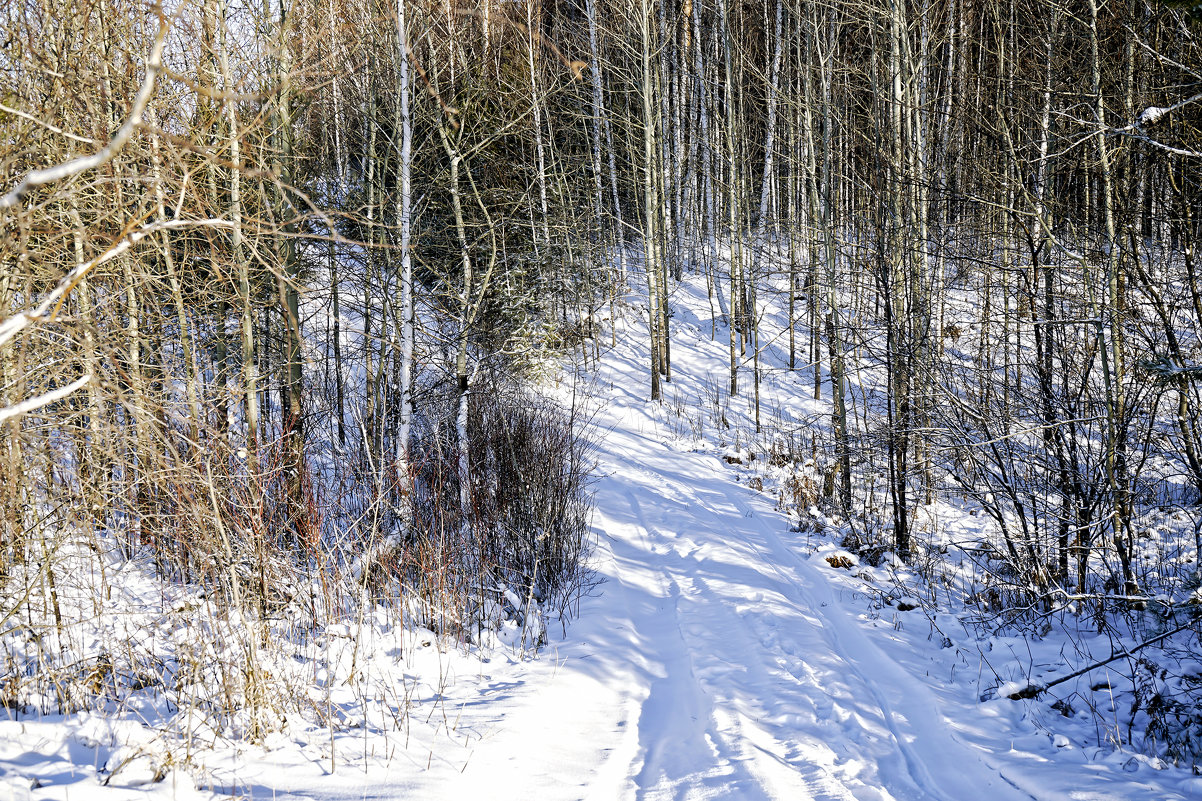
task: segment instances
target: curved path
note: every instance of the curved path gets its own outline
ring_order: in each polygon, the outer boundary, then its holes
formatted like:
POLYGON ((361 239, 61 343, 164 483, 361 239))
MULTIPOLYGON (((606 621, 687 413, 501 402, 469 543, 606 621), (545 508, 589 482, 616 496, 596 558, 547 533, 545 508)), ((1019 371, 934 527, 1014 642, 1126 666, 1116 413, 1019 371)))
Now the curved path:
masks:
POLYGON ((929 688, 883 654, 857 622, 841 609, 825 576, 786 542, 787 522, 766 497, 733 482, 732 471, 711 454, 682 452, 629 428, 642 416, 637 405, 627 411, 619 402, 602 412, 601 425, 610 425, 597 454, 606 477, 596 490, 597 524, 612 559, 604 592, 607 633, 586 617, 591 642, 602 647, 609 685, 627 687, 623 700, 638 744, 610 757, 623 782, 616 795, 595 787, 597 797, 630 797, 641 799, 739 798, 868 800, 883 799, 1027 799, 970 747, 955 739, 929 688))
POLYGON ((685 451, 662 441, 662 428, 651 420, 660 410, 636 398, 634 382, 615 381, 610 400, 597 414, 599 479, 595 493, 598 570, 603 582, 562 644, 547 650, 541 661, 554 664, 554 675, 528 678, 531 686, 508 700, 504 720, 478 743, 461 774, 409 785, 418 797, 458 798, 485 791, 493 799, 772 799, 840 801, 937 800, 1030 801, 976 750, 955 737, 930 688, 883 654, 860 623, 843 610, 825 574, 788 544, 788 522, 769 498, 735 482, 733 471, 713 454, 685 451))
MULTIPOLYGON (((711 375, 722 373, 726 349, 687 318, 676 322, 675 379, 665 406, 642 401, 645 332, 634 331, 609 353, 589 393, 601 405, 593 420, 599 477, 595 486, 595 566, 602 581, 564 637, 556 630, 537 660, 502 649, 467 652, 414 646, 428 638, 404 631, 408 649, 398 648, 396 631, 353 648, 385 688, 386 711, 347 699, 344 719, 360 723, 334 732, 303 716, 266 751, 240 747, 209 759, 206 782, 226 794, 272 801, 366 801, 370 799, 667 801, 709 799, 816 801, 1169 801, 1202 797, 1202 780, 1173 778, 1181 793, 1122 753, 1093 761, 1064 737, 1059 744, 1022 716, 1026 706, 1006 702, 976 703, 972 678, 948 687, 923 672, 945 675, 953 657, 924 648, 919 633, 872 627, 856 617, 864 599, 845 604, 830 567, 800 550, 770 498, 736 482, 736 473, 711 452, 691 451, 666 434, 672 413, 711 414, 686 402, 713 396, 711 375)), ((36 731, 21 720, 0 734, 0 791, 10 785, 30 797, 25 773, 10 781, 36 731)), ((794 376, 767 375, 764 388, 776 404, 791 403, 793 417, 822 414, 794 376)), ((68 739, 54 759, 95 778, 88 750, 68 739)), ((147 798, 201 798, 163 783, 149 788, 147 798)), ((975 659, 958 666, 975 671, 975 659)))

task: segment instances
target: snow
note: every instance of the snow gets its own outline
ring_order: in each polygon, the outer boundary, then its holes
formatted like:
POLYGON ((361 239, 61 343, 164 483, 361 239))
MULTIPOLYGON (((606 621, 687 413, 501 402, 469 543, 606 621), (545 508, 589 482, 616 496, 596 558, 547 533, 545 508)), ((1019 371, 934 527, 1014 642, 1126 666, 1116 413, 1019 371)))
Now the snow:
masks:
POLYGON ((1138 116, 1136 122, 1137 126, 1147 126, 1152 125, 1159 121, 1163 116, 1172 109, 1162 107, 1152 106, 1144 109, 1138 116))
MULTIPOLYGON (((195 799, 234 795, 282 801, 350 801, 354 799, 823 799, 849 801, 1076 799, 1092 801, 1168 801, 1202 797, 1202 781, 1152 758, 1099 746, 1092 718, 1066 716, 1052 732, 1029 704, 1005 697, 1027 685, 1027 674, 993 682, 994 671, 1009 658, 1004 639, 981 644, 958 622, 889 584, 908 568, 890 553, 875 568, 823 536, 800 531, 770 492, 756 490, 747 476, 752 446, 735 440, 751 418, 744 398, 728 401, 732 429, 681 423, 669 407, 646 400, 648 353, 637 310, 625 311, 618 342, 591 375, 563 379, 560 390, 590 397, 597 464, 594 566, 601 581, 568 628, 548 627, 548 643, 535 658, 522 648, 529 639, 512 630, 491 648, 439 643, 426 631, 389 631, 384 623, 344 632, 346 640, 371 632, 357 654, 363 672, 395 685, 395 717, 339 696, 351 726, 334 731, 302 716, 263 747, 224 742, 195 757, 196 778, 174 768, 152 723, 91 713, 0 721, 0 799, 195 799)), ((704 398, 725 379, 727 344, 710 340, 703 283, 693 283, 674 296, 672 395, 695 420, 707 415, 704 398)), ((823 410, 808 394, 813 374, 777 372, 764 380, 765 404, 782 419, 803 420, 823 410)))
POLYGON ((1039 685, 1033 685, 1026 681, 1011 681, 999 685, 996 690, 996 696, 999 698, 1010 698, 1032 693, 1041 689, 1039 685))

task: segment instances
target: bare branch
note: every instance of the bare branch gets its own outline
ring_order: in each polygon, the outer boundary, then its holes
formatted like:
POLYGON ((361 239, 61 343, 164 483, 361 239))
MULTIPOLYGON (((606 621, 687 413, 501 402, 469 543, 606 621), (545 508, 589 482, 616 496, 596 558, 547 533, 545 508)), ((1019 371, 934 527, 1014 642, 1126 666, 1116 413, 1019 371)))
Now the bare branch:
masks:
POLYGON ((90 374, 86 374, 72 383, 40 395, 0 409, 0 424, 17 417, 18 417, 67 397, 86 386, 94 377, 90 374))
POLYGON ((0 102, 0 112, 8 113, 27 120, 39 126, 47 129, 55 133, 78 142, 91 145, 96 145, 97 141, 91 138, 78 136, 62 129, 48 122, 41 120, 34 116, 19 109, 13 108, 0 102))
POLYGON ((217 219, 202 220, 169 220, 148 224, 125 235, 105 252, 88 262, 79 265, 67 273, 34 310, 14 314, 0 322, 0 347, 7 343, 28 326, 48 317, 52 319, 62 301, 80 281, 94 268, 109 261, 128 250, 143 239, 159 231, 199 227, 229 228, 233 225, 228 221, 217 219))
POLYGON ((0 210, 12 208, 18 205, 29 192, 38 187, 66 179, 82 172, 102 166, 116 156, 130 140, 142 121, 143 114, 153 94, 157 75, 162 65, 162 56, 169 25, 160 8, 160 23, 146 68, 146 74, 134 101, 130 114, 106 146, 96 153, 28 173, 19 183, 0 199, 0 210))

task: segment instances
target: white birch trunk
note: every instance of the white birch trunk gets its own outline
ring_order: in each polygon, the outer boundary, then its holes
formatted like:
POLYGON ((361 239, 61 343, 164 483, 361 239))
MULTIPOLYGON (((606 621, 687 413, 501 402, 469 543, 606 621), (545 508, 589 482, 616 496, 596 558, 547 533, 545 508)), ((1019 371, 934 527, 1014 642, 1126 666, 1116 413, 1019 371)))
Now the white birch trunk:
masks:
POLYGON ((656 124, 653 100, 655 77, 652 64, 653 28, 649 0, 642 0, 640 17, 642 40, 642 94, 644 161, 643 169, 644 233, 644 264, 648 289, 648 313, 651 347, 651 400, 658 401, 661 396, 660 380, 661 362, 659 325, 661 321, 659 276, 660 272, 657 225, 658 205, 656 194, 656 124))
POLYGON ((628 272, 623 219, 618 184, 616 160, 612 130, 608 117, 604 100, 596 21, 596 0, 586 0, 586 12, 588 19, 590 54, 591 61, 589 68, 593 91, 594 109, 596 117, 595 123, 604 134, 605 142, 608 153, 608 166, 612 199, 615 217, 615 231, 620 275, 625 282, 628 272))
POLYGON ((397 214, 399 229, 401 272, 401 310, 400 421, 396 456, 402 476, 407 476, 413 409, 413 379, 412 372, 414 345, 413 281, 411 248, 412 226, 412 136, 411 93, 408 50, 406 0, 396 0, 398 48, 398 83, 401 142, 397 214))

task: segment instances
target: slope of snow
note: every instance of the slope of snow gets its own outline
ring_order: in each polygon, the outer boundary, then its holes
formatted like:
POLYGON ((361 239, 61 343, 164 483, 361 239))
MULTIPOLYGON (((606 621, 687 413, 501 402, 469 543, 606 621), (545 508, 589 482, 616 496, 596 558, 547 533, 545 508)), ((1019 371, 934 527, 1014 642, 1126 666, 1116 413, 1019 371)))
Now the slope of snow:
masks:
MULTIPOLYGON (((1038 730, 1020 702, 981 699, 986 665, 963 629, 903 604, 884 611, 874 607, 863 576, 835 568, 837 549, 795 532, 770 496, 736 480, 740 473, 724 461, 731 434, 700 428, 684 437, 668 406, 647 402, 645 327, 635 308, 619 323, 619 345, 605 354, 597 371, 559 389, 591 398, 597 463, 595 567, 601 582, 566 633, 553 627, 550 643, 535 660, 505 649, 367 650, 364 670, 394 671, 406 719, 330 734, 315 726, 299 726, 264 749, 226 748, 207 756, 199 782, 217 794, 296 801, 371 799, 824 799, 853 801, 1064 799, 1160 801, 1202 797, 1202 781, 1127 754, 1089 754, 1069 737, 1038 730)), ((185 781, 178 792, 168 782, 97 793, 107 755, 89 746, 79 719, 0 723, 0 797, 29 798, 192 798, 202 794, 185 781)), ((666 396, 700 406, 713 384, 725 382, 729 353, 699 319, 707 298, 694 283, 674 297, 673 379, 666 396)), ((802 420, 823 410, 807 396, 812 373, 766 376, 765 403, 781 419, 802 420)), ((727 413, 748 426, 745 401, 735 400, 727 413)))

